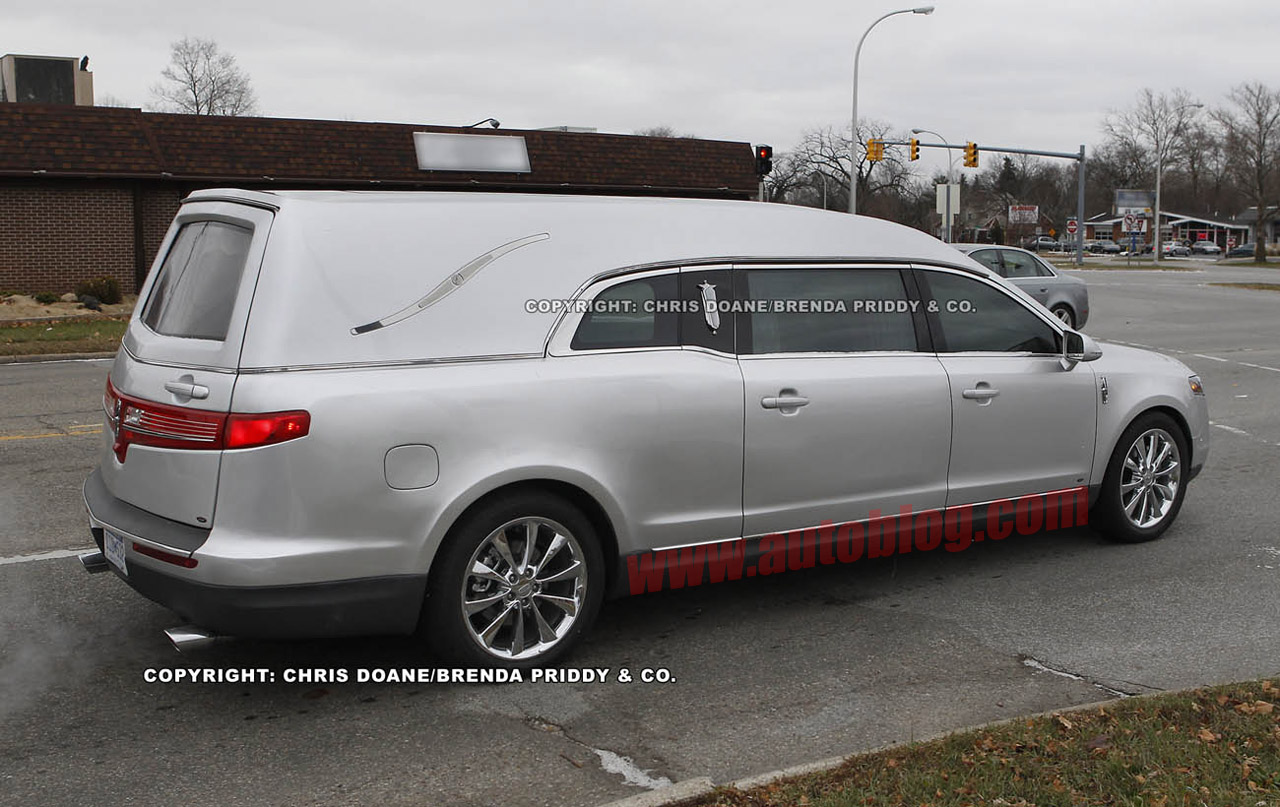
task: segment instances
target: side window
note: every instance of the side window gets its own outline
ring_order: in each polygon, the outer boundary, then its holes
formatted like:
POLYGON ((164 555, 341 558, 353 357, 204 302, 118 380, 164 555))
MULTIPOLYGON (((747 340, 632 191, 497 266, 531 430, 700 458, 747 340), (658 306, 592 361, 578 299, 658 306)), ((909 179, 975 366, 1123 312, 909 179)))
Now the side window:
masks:
POLYGON ((913 317, 900 272, 893 269, 761 269, 742 271, 744 290, 739 296, 742 313, 739 320, 739 352, 753 354, 815 352, 917 351, 913 317))
POLYGON ((225 341, 252 237, 251 229, 220 222, 193 222, 182 226, 169 249, 142 315, 143 322, 153 331, 168 336, 219 341, 225 341))
POLYGON ((1037 276, 1042 277, 1055 277, 1056 273, 1042 258, 1036 257, 1037 268, 1037 276))
POLYGON ((926 307, 932 313, 941 333, 934 336, 940 352, 982 351, 987 352, 1026 352, 1052 354, 1057 352, 1057 334, 1051 326, 1011 296, 976 279, 942 272, 923 271, 918 273, 923 285, 921 293, 926 307))
POLYGON ((1011 250, 1002 250, 1003 258, 1006 269, 1004 276, 1011 279, 1035 277, 1040 275, 1041 270, 1033 256, 1028 254, 1011 250))
POLYGON ((1004 275, 1004 270, 1001 264, 997 250, 991 249, 984 249, 970 253, 970 257, 999 274, 1004 275))
POLYGON ((581 319, 570 345, 571 349, 578 350, 678 346, 678 302, 677 279, 675 273, 623 282, 605 289, 593 299, 590 310, 581 319))

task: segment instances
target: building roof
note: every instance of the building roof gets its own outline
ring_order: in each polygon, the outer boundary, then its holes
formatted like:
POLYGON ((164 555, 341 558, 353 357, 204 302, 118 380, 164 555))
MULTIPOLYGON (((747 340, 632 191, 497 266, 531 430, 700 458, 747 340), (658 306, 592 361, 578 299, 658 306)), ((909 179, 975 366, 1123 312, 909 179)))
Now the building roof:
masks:
MULTIPOLYGON (((1198 216, 1194 216, 1162 210, 1160 216, 1170 226, 1193 222, 1197 222, 1224 229, 1246 229, 1243 225, 1236 223, 1221 222, 1198 216)), ((1101 213, 1086 220, 1086 224, 1097 225, 1114 224, 1123 222, 1124 217, 1106 213, 1101 213)))
MULTIPOLYGON (((1225 229, 1247 229, 1246 225, 1239 223, 1222 222, 1207 218, 1198 216, 1192 216, 1170 212, 1166 214, 1172 220, 1168 224, 1173 225, 1184 224, 1190 222, 1195 222, 1209 225, 1213 227, 1225 229)), ((1162 212, 1162 216, 1166 215, 1162 212)))
POLYGON ((412 136, 414 132, 482 133, 478 130, 423 125, 251 117, 196 116, 145 112, 132 108, 79 107, 14 103, 0 105, 0 176, 53 176, 139 178, 282 186, 468 188, 636 193, 736 197, 751 196, 757 189, 753 149, 743 142, 534 130, 500 130, 525 137, 532 170, 529 174, 419 171, 412 136))
MULTIPOLYGON (((1255 223, 1258 219, 1258 208, 1256 205, 1248 207, 1235 217, 1240 224, 1246 225, 1255 223)), ((1268 216, 1273 216, 1277 211, 1277 206, 1266 206, 1266 212, 1268 216)))

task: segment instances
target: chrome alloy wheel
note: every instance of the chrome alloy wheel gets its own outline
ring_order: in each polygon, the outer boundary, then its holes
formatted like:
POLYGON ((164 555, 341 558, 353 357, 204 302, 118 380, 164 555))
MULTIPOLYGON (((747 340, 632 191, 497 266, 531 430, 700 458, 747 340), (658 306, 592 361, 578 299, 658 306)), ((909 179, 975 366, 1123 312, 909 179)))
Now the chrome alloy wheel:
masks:
POLYGON ((467 565, 461 591, 462 613, 469 635, 486 653, 501 659, 526 659, 539 656, 553 649, 575 624, 585 603, 588 581, 586 558, 580 542, 563 526, 546 518, 528 516, 514 519, 497 528, 480 543, 467 565))
POLYGON ((1169 433, 1159 428, 1153 428, 1142 433, 1126 452, 1120 478, 1120 500, 1125 515, 1133 525, 1145 529, 1158 525, 1170 511, 1176 499, 1181 477, 1181 459, 1178 445, 1169 433))

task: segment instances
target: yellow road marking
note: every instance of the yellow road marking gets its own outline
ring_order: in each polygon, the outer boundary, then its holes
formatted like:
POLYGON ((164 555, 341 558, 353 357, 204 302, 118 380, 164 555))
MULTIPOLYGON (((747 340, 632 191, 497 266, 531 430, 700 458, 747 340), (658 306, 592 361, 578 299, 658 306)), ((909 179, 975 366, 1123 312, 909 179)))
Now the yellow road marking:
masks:
POLYGON ((102 426, 84 425, 86 426, 75 426, 69 427, 74 431, 53 433, 22 435, 0 435, 0 441, 9 441, 43 439, 92 435, 97 435, 102 433, 102 426))

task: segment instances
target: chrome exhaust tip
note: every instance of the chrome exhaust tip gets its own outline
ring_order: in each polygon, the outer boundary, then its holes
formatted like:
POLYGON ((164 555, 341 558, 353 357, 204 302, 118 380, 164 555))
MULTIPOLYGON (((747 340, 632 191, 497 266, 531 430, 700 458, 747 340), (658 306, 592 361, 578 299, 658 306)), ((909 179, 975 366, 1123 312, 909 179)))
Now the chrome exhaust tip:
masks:
POLYGON ((205 629, 190 625, 183 625, 163 630, 176 651, 182 653, 203 648, 213 644, 223 638, 205 629))
POLYGON ((94 574, 102 573, 109 570, 109 564, 104 554, 100 551, 91 551, 79 555, 78 558, 87 573, 94 574))

